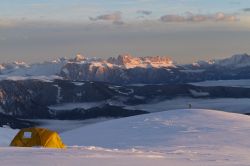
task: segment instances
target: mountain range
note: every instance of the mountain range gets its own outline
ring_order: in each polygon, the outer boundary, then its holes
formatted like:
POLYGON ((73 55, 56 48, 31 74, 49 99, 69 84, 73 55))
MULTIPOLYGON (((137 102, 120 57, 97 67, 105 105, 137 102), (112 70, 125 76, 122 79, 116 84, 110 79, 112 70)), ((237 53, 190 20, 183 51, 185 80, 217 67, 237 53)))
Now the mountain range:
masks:
POLYGON ((99 81, 120 84, 142 84, 177 83, 183 83, 196 82, 208 80, 235 79, 246 79, 250 78, 250 55, 246 54, 238 54, 228 58, 216 60, 200 61, 190 64, 178 64, 173 62, 170 58, 165 56, 133 57, 132 55, 128 54, 119 55, 117 58, 111 57, 107 59, 95 58, 88 58, 79 54, 75 58, 71 59, 63 58, 48 62, 31 64, 29 65, 23 62, 6 63, 0 65, 0 78, 4 79, 31 78, 29 77, 36 78, 42 77, 47 79, 60 78, 69 80, 84 81, 99 81))

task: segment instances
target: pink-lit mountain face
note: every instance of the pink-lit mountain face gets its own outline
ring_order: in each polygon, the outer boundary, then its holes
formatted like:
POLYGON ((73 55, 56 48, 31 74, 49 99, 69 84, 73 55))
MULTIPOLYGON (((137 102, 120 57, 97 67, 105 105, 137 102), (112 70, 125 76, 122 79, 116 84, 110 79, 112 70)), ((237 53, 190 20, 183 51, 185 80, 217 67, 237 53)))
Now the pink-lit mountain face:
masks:
POLYGON ((119 66, 125 68, 129 69, 130 68, 140 67, 143 68, 152 67, 156 68, 165 67, 174 67, 173 62, 169 57, 163 56, 165 57, 157 56, 139 57, 133 57, 132 55, 128 54, 123 54, 125 55, 120 55, 116 58, 114 58, 112 57, 107 60, 107 63, 111 63, 110 64, 119 66))

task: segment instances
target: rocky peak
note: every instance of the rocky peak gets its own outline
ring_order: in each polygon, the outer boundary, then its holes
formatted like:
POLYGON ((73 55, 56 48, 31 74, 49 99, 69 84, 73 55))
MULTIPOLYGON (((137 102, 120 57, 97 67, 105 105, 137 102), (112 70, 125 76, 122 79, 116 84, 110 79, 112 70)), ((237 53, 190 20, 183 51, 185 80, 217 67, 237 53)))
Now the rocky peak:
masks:
POLYGON ((127 54, 120 55, 117 57, 116 62, 117 65, 121 65, 125 66, 131 64, 135 65, 140 64, 140 59, 132 56, 131 54, 125 53, 127 54))
POLYGON ((117 58, 113 58, 113 57, 108 59, 107 62, 110 63, 117 65, 123 66, 126 68, 143 67, 163 67, 172 66, 173 64, 172 60, 166 56, 160 57, 162 56, 157 56, 139 57, 134 57, 130 54, 126 53, 126 54, 119 55, 117 58))
POLYGON ((146 57, 141 57, 142 60, 146 62, 149 62, 153 64, 172 64, 173 62, 169 57, 165 56, 150 56, 146 57))
POLYGON ((87 58, 81 54, 77 54, 75 58, 74 57, 74 61, 78 62, 85 61, 87 58))

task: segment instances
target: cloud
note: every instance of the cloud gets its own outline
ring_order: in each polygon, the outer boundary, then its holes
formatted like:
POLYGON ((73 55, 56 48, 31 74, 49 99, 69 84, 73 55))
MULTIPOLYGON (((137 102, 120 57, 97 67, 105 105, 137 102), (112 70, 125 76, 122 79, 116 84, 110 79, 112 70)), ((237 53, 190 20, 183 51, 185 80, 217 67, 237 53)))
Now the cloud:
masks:
POLYGON ((245 8, 241 10, 245 11, 243 12, 250 12, 250 8, 245 8))
POLYGON ((194 14, 190 12, 187 12, 183 15, 167 15, 161 16, 160 21, 165 22, 197 22, 214 21, 218 22, 220 21, 224 21, 233 22, 238 20, 236 16, 231 14, 226 14, 222 12, 220 12, 213 14, 209 15, 211 14, 204 15, 206 14, 194 14))
POLYGON ((122 21, 122 13, 120 12, 115 12, 113 13, 100 15, 96 17, 90 17, 88 18, 92 21, 102 21, 100 20, 105 21, 109 21, 116 25, 121 25, 125 23, 122 21))
POLYGON ((163 16, 159 19, 163 22, 184 22, 186 20, 185 17, 178 15, 165 15, 163 16))
POLYGON ((144 15, 151 15, 152 13, 152 11, 146 10, 138 10, 136 13, 144 15))
POLYGON ((229 15, 222 12, 219 12, 215 14, 214 17, 212 17, 213 20, 218 21, 227 21, 231 22, 238 21, 237 17, 234 15, 229 15))

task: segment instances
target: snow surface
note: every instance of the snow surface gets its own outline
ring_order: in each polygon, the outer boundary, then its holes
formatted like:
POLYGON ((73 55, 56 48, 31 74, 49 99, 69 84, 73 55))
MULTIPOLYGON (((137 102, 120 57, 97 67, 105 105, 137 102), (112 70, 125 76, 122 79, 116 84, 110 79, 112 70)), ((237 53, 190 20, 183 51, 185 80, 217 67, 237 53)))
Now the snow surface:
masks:
POLYGON ((191 107, 195 109, 206 109, 219 110, 227 112, 240 113, 250 113, 250 99, 248 98, 226 98, 208 99, 204 99, 184 98, 174 98, 176 99, 166 100, 164 101, 147 104, 142 104, 134 106, 126 106, 125 109, 136 110, 142 110, 152 112, 166 111, 176 109, 184 109, 189 108, 189 104, 191 104, 191 107))
POLYGON ((250 80, 248 79, 243 79, 239 80, 222 80, 210 81, 198 82, 194 83, 190 83, 190 84, 198 86, 224 86, 235 87, 239 87, 250 88, 250 80))
MULTIPOLYGON (((155 113, 113 120, 86 126, 77 129, 62 133, 61 136, 64 142, 68 145, 78 145, 76 146, 70 146, 64 150, 36 148, 20 148, 0 147, 0 155, 1 165, 17 165, 21 166, 34 165, 42 166, 47 165, 79 165, 97 166, 101 165, 114 166, 135 166, 148 166, 152 165, 163 166, 169 165, 178 166, 211 166, 238 165, 245 166, 249 165, 250 161, 249 155, 250 151, 250 144, 249 140, 250 134, 250 117, 245 115, 236 114, 209 110, 199 110, 187 109, 185 110, 178 110, 155 113)), ((0 138, 9 133, 1 130, 0 138)), ((2 139, 0 139, 2 145, 2 139)))
MULTIPOLYGON (((19 130, 15 130, 10 128, 6 126, 2 127, 0 127, 0 147, 7 146, 9 146, 11 140, 12 140, 19 130)), ((0 149, 0 154, 1 152, 1 147, 0 149)))

